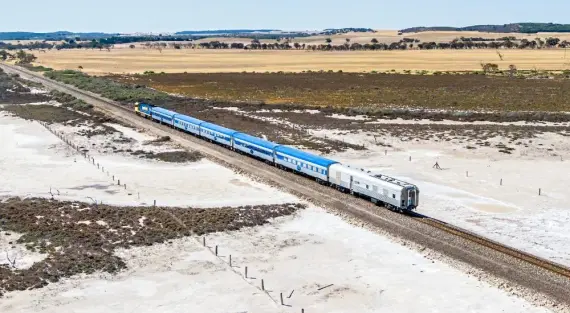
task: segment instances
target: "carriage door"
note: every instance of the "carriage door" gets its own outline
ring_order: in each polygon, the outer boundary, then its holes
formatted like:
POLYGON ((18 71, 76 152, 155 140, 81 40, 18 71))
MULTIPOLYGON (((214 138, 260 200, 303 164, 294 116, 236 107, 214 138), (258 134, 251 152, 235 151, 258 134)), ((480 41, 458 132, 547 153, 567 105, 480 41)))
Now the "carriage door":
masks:
POLYGON ((408 189, 408 206, 410 206, 415 205, 416 201, 416 192, 415 188, 410 188, 412 189, 408 189))

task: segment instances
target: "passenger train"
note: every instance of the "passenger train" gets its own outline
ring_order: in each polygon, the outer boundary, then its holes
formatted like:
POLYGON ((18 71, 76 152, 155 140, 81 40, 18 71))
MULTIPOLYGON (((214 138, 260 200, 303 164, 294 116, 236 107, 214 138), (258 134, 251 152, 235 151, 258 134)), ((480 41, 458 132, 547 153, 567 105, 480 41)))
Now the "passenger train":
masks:
POLYGON ((377 204, 381 204, 390 209, 402 212, 413 211, 419 204, 419 190, 417 186, 388 176, 379 174, 375 175, 364 169, 352 167, 314 154, 243 133, 156 106, 144 103, 137 103, 134 109, 136 114, 194 135, 241 153, 264 161, 283 170, 288 170, 315 179, 321 184, 325 184, 344 192, 367 199, 377 204))

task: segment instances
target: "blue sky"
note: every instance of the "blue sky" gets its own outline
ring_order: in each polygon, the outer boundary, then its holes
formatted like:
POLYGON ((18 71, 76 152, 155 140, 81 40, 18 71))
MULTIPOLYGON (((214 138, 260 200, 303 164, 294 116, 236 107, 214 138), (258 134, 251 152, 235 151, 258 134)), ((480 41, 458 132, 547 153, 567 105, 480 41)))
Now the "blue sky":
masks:
POLYGON ((207 0, 203 1, 189 0, 40 0, 19 1, 9 0, 1 5, 0 31, 31 31, 42 32, 62 30, 81 32, 93 31, 114 32, 168 32, 186 30, 252 28, 270 28, 288 30, 311 30, 327 28, 352 27, 368 27, 378 29, 400 29, 405 27, 442 25, 447 26, 464 26, 476 24, 498 24, 527 21, 541 22, 570 23, 567 15, 570 10, 570 1, 566 0, 424 0, 349 0, 282 0, 278 1, 262 0, 207 0))

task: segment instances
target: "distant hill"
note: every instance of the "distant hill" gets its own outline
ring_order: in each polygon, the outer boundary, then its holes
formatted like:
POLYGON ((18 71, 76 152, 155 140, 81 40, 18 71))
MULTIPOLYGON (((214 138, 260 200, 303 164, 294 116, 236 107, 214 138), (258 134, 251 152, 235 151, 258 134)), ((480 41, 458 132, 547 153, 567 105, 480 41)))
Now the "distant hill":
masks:
POLYGON ((260 33, 264 33, 281 32, 281 30, 271 29, 232 29, 230 30, 204 30, 190 31, 186 31, 176 32, 175 35, 224 35, 241 34, 260 33))
POLYGON ((82 39, 93 39, 106 37, 116 35, 118 34, 110 34, 97 32, 83 33, 74 33, 66 31, 59 31, 57 32, 42 33, 30 32, 0 32, 0 40, 62 40, 68 38, 79 37, 82 39))
POLYGON ((425 27, 413 27, 400 30, 401 33, 421 32, 432 31, 477 31, 484 32, 507 33, 526 33, 549 32, 570 32, 570 24, 540 23, 512 23, 514 24, 494 25, 476 25, 464 27, 447 27, 443 26, 425 27))

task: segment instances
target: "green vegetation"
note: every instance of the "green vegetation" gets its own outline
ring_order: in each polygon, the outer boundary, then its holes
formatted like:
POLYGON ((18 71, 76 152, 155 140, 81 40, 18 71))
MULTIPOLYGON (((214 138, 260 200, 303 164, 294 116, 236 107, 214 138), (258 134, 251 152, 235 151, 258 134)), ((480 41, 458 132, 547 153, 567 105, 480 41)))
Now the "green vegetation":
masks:
POLYGON ((54 90, 49 93, 53 99, 62 104, 62 106, 71 108, 72 109, 80 111, 88 111, 92 109, 94 105, 88 104, 84 101, 66 93, 61 92, 54 90))
POLYGON ((169 97, 167 94, 149 89, 142 85, 135 85, 117 82, 108 79, 90 76, 78 71, 68 70, 62 71, 50 71, 43 73, 47 77, 71 85, 81 89, 90 91, 101 95, 107 98, 117 101, 133 103, 139 101, 150 101, 165 100, 169 97))

